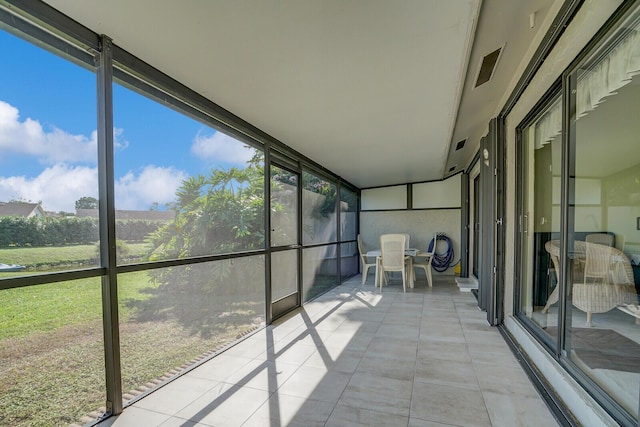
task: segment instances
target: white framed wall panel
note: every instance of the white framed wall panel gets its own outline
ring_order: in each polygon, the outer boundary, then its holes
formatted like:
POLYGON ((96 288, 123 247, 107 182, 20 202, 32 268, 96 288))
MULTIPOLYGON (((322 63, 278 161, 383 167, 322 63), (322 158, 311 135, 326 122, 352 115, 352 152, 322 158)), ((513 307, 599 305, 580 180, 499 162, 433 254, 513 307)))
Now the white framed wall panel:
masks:
POLYGON ((398 185, 398 186, 374 188, 372 189, 366 189, 361 191, 361 208, 363 211, 370 210, 384 210, 407 209, 407 185, 398 185))
POLYGON ((413 209, 446 208, 457 208, 461 207, 461 175, 459 174, 442 181, 430 182, 417 184, 413 184, 413 209))

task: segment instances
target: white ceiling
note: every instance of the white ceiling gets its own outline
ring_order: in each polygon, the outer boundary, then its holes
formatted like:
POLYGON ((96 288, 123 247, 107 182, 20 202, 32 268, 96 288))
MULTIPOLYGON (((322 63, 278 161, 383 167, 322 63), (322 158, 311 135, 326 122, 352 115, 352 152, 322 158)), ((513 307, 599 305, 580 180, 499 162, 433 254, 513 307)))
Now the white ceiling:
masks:
POLYGON ((99 34, 109 35, 114 43, 361 188, 440 179, 465 168, 476 151, 489 120, 500 108, 500 101, 514 79, 514 75, 554 0, 327 0, 231 1, 192 0, 187 3, 167 0, 47 0, 49 4, 99 34), (482 56, 505 45, 493 79, 479 88, 472 89, 482 56), (468 137, 466 148, 454 153, 455 143, 468 137), (530 14, 536 12, 534 28, 530 28, 530 14))

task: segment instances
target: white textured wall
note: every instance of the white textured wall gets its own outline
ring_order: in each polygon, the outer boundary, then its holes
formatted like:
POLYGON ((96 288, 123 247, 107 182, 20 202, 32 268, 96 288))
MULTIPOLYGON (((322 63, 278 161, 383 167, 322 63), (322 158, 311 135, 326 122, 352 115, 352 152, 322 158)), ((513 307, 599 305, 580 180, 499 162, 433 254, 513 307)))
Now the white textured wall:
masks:
MULTIPOLYGON (((435 209, 429 210, 381 211, 377 212, 360 212, 360 229, 365 250, 379 248, 379 235, 387 233, 408 233, 410 237, 410 246, 424 251, 436 232, 443 232, 451 239, 454 250, 454 263, 460 259, 460 242, 461 236, 460 229, 461 213, 460 209, 435 209)), ((441 274, 453 274, 453 266, 452 268, 441 274)))

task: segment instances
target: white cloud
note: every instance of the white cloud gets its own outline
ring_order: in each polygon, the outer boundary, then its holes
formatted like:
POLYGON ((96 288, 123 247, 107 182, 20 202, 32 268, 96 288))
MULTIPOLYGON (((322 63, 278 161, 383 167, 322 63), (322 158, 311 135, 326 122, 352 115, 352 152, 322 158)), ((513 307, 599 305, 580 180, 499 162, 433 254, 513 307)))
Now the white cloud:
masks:
POLYGON ((143 210, 148 209, 152 204, 156 202, 160 205, 175 201, 176 197, 175 195, 178 188, 187 177, 187 174, 183 172, 170 167, 166 168, 158 167, 151 165, 145 167, 138 176, 131 171, 117 180, 115 184, 116 204, 117 209, 134 210, 143 210))
MULTIPOLYGON (((0 177, 0 201, 16 200, 41 201, 45 210, 75 212, 75 201, 84 196, 98 197, 98 175, 96 167, 73 165, 78 162, 95 164, 97 159, 97 131, 93 131, 90 136, 74 135, 54 127, 49 131, 45 130, 39 122, 30 118, 21 121, 18 109, 0 99, 0 158, 7 159, 10 154, 27 155, 35 157, 42 163, 51 164, 35 177, 20 176, 0 177)), ((138 175, 131 171, 115 181, 116 208, 146 210, 154 203, 163 204, 175 201, 175 192, 187 176, 185 172, 170 168, 163 168, 150 165, 143 168, 138 175)), ((129 143, 123 138, 123 129, 114 128, 114 145, 116 149, 126 149, 129 143)))
MULTIPOLYGON (((10 153, 30 155, 38 158, 41 162, 51 164, 63 162, 72 163, 77 162, 96 163, 97 155, 97 131, 93 131, 89 136, 81 135, 73 135, 63 130, 54 127, 47 132, 38 121, 30 118, 20 121, 19 110, 6 102, 0 100, 0 153, 4 157, 10 153)), ((114 128, 114 146, 119 149, 123 149, 128 146, 128 142, 122 139, 123 130, 114 128)))
MULTIPOLYGON (((113 134, 114 142, 114 148, 122 150, 125 149, 129 146, 129 142, 123 138, 124 129, 120 128, 114 128, 114 136, 113 134)), ((94 131, 95 135, 95 139, 97 140, 97 131, 94 131)), ((94 137, 92 133, 92 138, 94 137)))
POLYGON ((75 201, 81 197, 86 196, 97 197, 98 189, 98 178, 97 169, 83 166, 71 166, 61 163, 47 168, 34 178, 28 178, 24 176, 0 177, 0 201, 7 201, 13 199, 23 200, 35 202, 42 201, 44 210, 56 212, 60 211, 75 212, 75 201))
POLYGON ((18 109, 5 102, 0 101, 0 150, 4 155, 11 152, 36 156, 44 163, 71 162, 96 162, 97 139, 95 130, 89 137, 82 135, 73 135, 55 127, 50 131, 45 131, 39 122, 30 118, 20 121, 18 109))
MULTIPOLYGON (((30 178, 24 176, 0 177, 0 202, 15 199, 35 202, 42 201, 44 210, 56 212, 60 211, 75 212, 75 201, 84 196, 98 197, 98 174, 96 168, 81 166, 70 166, 64 163, 60 163, 47 168, 38 176, 30 178)), ((175 201, 176 190, 187 176, 184 172, 169 168, 146 166, 138 176, 131 171, 115 182, 116 209, 147 210, 155 201, 161 205, 175 201)))
POLYGON ((216 161, 216 163, 228 163, 240 165, 244 165, 253 155, 253 150, 247 148, 245 144, 221 132, 217 131, 211 135, 206 135, 202 133, 198 133, 195 138, 191 148, 191 152, 201 158, 210 161, 216 161))

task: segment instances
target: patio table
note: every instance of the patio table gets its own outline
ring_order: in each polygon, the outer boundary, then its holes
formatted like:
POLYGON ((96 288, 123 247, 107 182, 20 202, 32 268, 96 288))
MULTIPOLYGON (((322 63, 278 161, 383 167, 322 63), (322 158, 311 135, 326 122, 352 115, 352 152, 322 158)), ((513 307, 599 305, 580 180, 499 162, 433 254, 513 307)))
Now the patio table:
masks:
MULTIPOLYGON (((413 258, 417 256, 421 256, 425 257, 430 255, 432 255, 426 252, 421 252, 416 248, 406 248, 404 251, 405 255, 410 257, 408 277, 409 287, 414 289, 414 281, 413 262, 413 258)), ((374 249, 376 250, 371 250, 366 253, 366 257, 375 257, 376 261, 375 282, 377 287, 378 279, 378 262, 381 255, 381 249, 374 249)))

